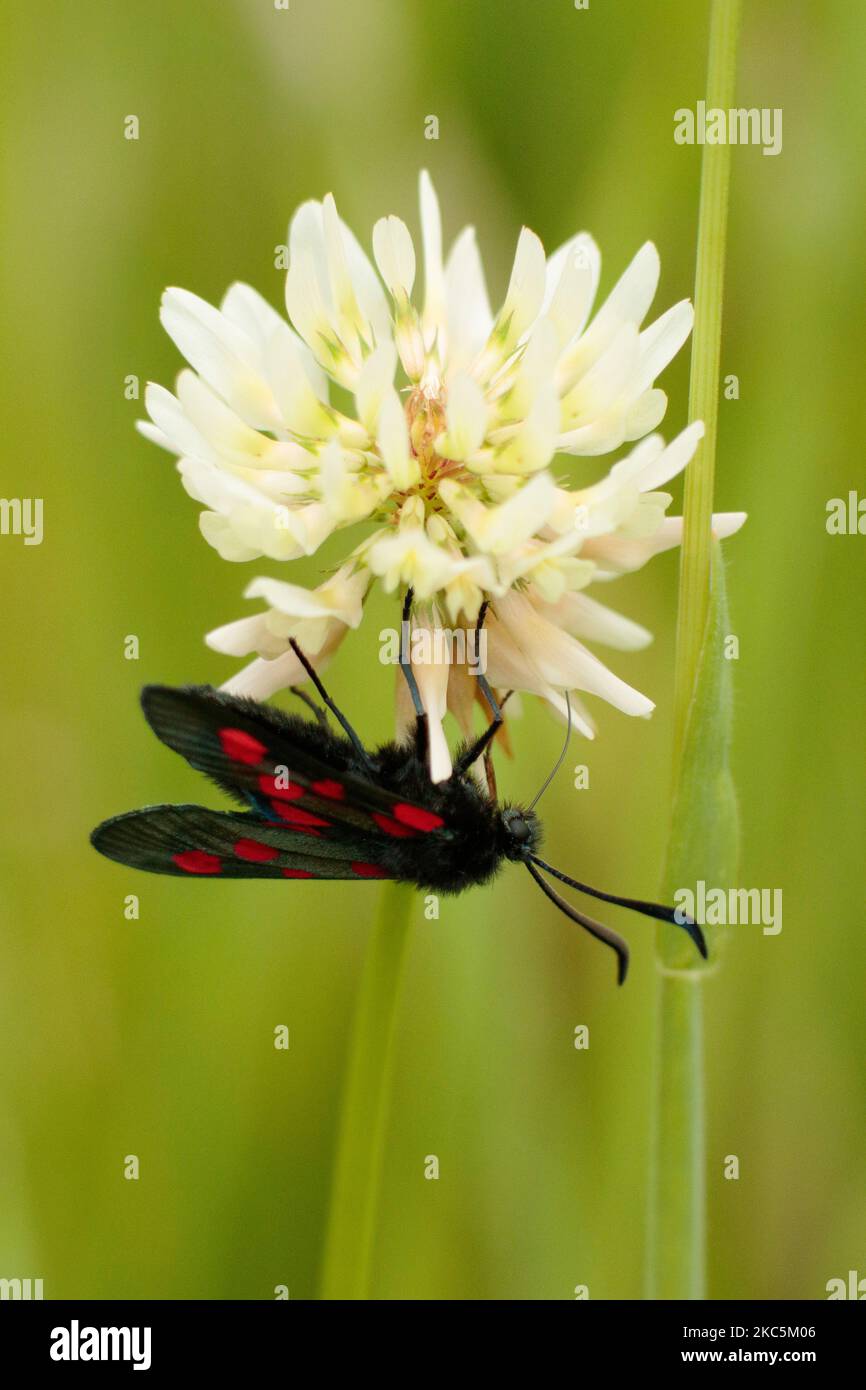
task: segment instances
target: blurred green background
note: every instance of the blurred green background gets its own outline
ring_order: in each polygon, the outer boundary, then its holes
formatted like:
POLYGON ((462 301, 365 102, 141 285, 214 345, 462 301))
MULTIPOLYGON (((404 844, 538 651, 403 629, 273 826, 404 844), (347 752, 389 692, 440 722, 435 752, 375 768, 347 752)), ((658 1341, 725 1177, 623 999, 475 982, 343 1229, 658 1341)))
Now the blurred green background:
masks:
MULTIPOLYGON (((3 495, 45 498, 45 543, 0 538, 3 573, 0 1277, 43 1277, 46 1297, 270 1298, 279 1283, 301 1298, 315 1295, 346 1038, 377 886, 189 883, 134 874, 95 856, 86 835, 102 816, 152 801, 210 798, 202 782, 148 732, 136 702, 142 682, 223 681, 237 664, 204 649, 202 632, 250 610, 240 591, 272 562, 231 567, 204 544, 169 458, 133 433, 143 405, 123 397, 127 373, 170 385, 181 361, 156 319, 162 287, 178 283, 214 301, 239 277, 283 304, 273 252, 298 201, 330 191, 366 245, 376 217, 394 211, 416 228, 416 173, 427 164, 441 193, 448 241, 469 220, 477 225, 493 300, 502 294, 521 221, 553 248, 581 226, 600 241, 605 292, 646 237, 657 241, 664 266, 656 313, 692 290, 700 150, 673 144, 673 111, 702 95, 708 7, 693 0, 596 0, 582 13, 567 0, 293 0, 285 13, 268 0, 145 0, 130 7, 60 0, 47 6, 4 5, 2 296, 5 321, 3 495), (124 895, 140 894, 140 921, 124 920, 124 895), (123 1157, 139 1155, 140 1181, 124 1181, 123 1157), (125 115, 140 116, 141 140, 123 139, 125 115), (292 1030, 288 1053, 272 1047, 278 1023, 292 1030), (140 661, 122 657, 128 633, 140 637, 140 661), (439 142, 423 139, 427 114, 440 117, 439 142)), ((863 78, 866 8, 846 0, 746 3, 738 102, 784 110, 784 153, 735 149, 723 371, 739 376, 740 400, 721 402, 718 507, 750 511, 748 527, 727 545, 731 608, 739 645, 735 763, 743 814, 742 885, 784 889, 784 928, 776 938, 742 927, 707 989, 709 1290, 717 1298, 824 1298, 827 1279, 866 1268, 866 1067, 864 1057, 862 538, 826 534, 825 503, 863 480, 863 78), (725 1155, 740 1156, 740 1181, 723 1180, 725 1155)), ((652 930, 611 909, 634 948, 631 981, 617 992, 610 960, 512 868, 493 888, 443 903, 439 922, 417 921, 401 1013, 375 1285, 379 1297, 567 1300, 582 1283, 594 1298, 641 1297, 653 992, 652 930), (589 1024, 590 1050, 573 1049, 574 1028, 589 1024), (429 1153, 440 1158, 440 1181, 423 1179, 429 1153)), ((546 798, 549 858, 580 876, 634 895, 658 891, 668 812, 677 556, 669 554, 603 596, 657 633, 654 647, 611 664, 659 704, 651 724, 597 706, 601 736, 570 755, 590 767, 591 789, 575 792, 566 768, 546 798)), ((328 673, 332 691, 370 741, 390 736, 394 675, 375 661, 378 632, 394 607, 381 599, 328 673)), ((558 750, 561 729, 528 701, 499 790, 519 799, 535 790, 558 750)), ((685 423, 686 353, 666 373, 669 437, 685 423)), ((336 546, 290 575, 310 583, 336 546)))

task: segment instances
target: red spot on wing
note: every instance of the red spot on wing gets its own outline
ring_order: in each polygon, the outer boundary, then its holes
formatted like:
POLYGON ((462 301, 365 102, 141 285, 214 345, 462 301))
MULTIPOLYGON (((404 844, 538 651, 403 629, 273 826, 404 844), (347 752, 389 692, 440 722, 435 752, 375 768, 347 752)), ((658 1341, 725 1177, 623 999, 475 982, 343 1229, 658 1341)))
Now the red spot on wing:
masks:
POLYGON ((221 870, 221 861, 219 857, 202 850, 192 849, 171 855, 173 862, 184 871, 193 874, 218 874, 221 870))
POLYGON ((258 739, 241 729, 226 727, 218 731, 220 742, 227 757, 234 761, 249 765, 254 765, 262 761, 267 751, 265 746, 258 739))
POLYGON ((407 825, 403 825, 395 819, 384 813, 374 811, 371 815, 376 825, 387 834, 396 838, 414 838, 417 832, 407 825))
POLYGON ((315 876, 312 872, 300 869, 290 868, 286 868, 281 871, 283 876, 290 879, 310 879, 315 876))
POLYGON ((361 862, 352 862, 350 866, 353 872, 358 876, 368 878, 383 878, 387 876, 385 871, 379 866, 371 863, 361 862))
POLYGON ((293 828, 313 834, 319 834, 319 827, 329 827, 328 821, 312 813, 292 804, 284 804, 278 801, 272 801, 271 806, 281 820, 293 828))
POLYGON ((240 839, 234 844, 233 849, 236 856, 246 861, 256 863, 265 863, 279 857, 279 850, 269 845, 250 839, 240 839))
POLYGON ((290 780, 286 781, 284 774, 271 775, 263 774, 258 779, 260 789, 269 797, 274 797, 289 801, 295 800, 303 796, 307 789, 303 786, 290 780))
POLYGON ((322 779, 311 784, 310 790, 316 794, 322 797, 334 800, 343 800, 346 796, 346 790, 342 783, 333 779, 322 779))
POLYGON ((445 823, 442 817, 426 809, 407 803, 397 803, 394 807, 394 817, 402 824, 408 826, 417 831, 428 832, 442 827, 445 823))

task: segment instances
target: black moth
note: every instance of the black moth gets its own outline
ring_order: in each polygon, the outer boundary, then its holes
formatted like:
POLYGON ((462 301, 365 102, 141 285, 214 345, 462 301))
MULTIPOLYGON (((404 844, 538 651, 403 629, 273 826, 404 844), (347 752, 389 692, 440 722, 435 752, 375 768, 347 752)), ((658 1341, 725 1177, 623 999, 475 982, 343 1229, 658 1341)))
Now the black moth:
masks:
MULTIPOLYGON (((416 721, 413 740, 405 746, 391 742, 369 752, 331 699, 296 643, 291 644, 323 701, 345 731, 344 737, 329 729, 324 712, 296 690, 317 715, 314 721, 204 686, 175 688, 152 685, 142 691, 143 712, 156 735, 229 794, 245 810, 224 812, 193 805, 159 805, 119 815, 102 822, 90 836, 95 849, 113 860, 149 872, 198 877, 294 879, 393 879, 439 893, 456 893, 491 880, 506 859, 523 863, 546 895, 570 918, 617 952, 619 984, 625 980, 629 950, 623 938, 566 902, 543 875, 548 874, 580 892, 683 927, 706 958, 702 930, 691 920, 662 905, 608 894, 568 877, 537 856, 543 830, 533 808, 498 803, 490 756, 491 742, 502 721, 501 708, 483 675, 477 679, 494 717, 477 740, 459 751, 449 780, 433 784, 427 766, 427 720, 408 660, 401 662, 415 705, 416 721), (483 753, 489 785, 486 793, 468 770, 483 753)), ((411 604, 411 590, 404 609, 404 632, 411 604)))

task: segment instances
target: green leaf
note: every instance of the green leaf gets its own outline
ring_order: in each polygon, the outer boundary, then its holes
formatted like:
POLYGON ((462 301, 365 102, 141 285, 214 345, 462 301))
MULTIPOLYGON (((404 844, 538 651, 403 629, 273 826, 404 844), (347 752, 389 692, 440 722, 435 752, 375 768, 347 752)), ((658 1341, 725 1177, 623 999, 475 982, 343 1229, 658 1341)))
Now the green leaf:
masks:
MULTIPOLYGON (((718 542, 713 543, 710 600, 695 689, 690 705, 678 765, 665 876, 665 901, 673 901, 676 890, 689 887, 694 892, 699 879, 709 887, 729 888, 736 880, 739 852, 739 820, 737 800, 730 765, 733 708, 731 660, 725 654, 726 641, 731 635, 728 614, 724 562, 718 542)), ((659 931, 659 949, 662 962, 667 969, 708 969, 716 960, 724 929, 710 927, 706 932, 710 961, 702 962, 680 929, 665 924, 659 931)))

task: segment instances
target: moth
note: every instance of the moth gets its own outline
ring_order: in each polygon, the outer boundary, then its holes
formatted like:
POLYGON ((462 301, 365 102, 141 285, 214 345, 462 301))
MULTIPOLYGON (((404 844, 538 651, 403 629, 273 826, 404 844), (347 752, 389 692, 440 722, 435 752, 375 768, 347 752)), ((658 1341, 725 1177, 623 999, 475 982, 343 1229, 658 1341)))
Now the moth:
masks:
MULTIPOLYGON (((159 739, 211 779, 243 809, 220 812, 197 805, 157 805, 108 818, 94 830, 90 841, 102 855, 134 868, 182 877, 347 880, 391 879, 411 884, 424 891, 455 894, 490 881, 508 860, 524 865, 544 893, 563 913, 616 952, 618 983, 625 981, 629 957, 627 944, 619 935, 568 903, 549 881, 551 877, 584 894, 685 928, 703 957, 707 954, 702 931, 688 916, 660 904, 608 894, 568 876, 538 856, 543 830, 534 806, 559 767, 566 751, 529 807, 498 802, 491 762, 492 742, 503 721, 502 707, 483 674, 476 677, 493 716, 480 737, 459 748, 450 779, 434 784, 427 768, 427 719, 405 650, 400 661, 413 699, 416 718, 411 742, 368 750, 332 699, 296 642, 290 643, 322 700, 344 732, 338 734, 328 725, 326 713, 302 692, 294 691, 313 710, 313 720, 205 686, 146 686, 141 694, 144 715, 159 739), (470 770, 482 756, 487 772, 486 789, 470 770)), ((404 625, 412 602, 410 590, 404 610, 404 625)))

